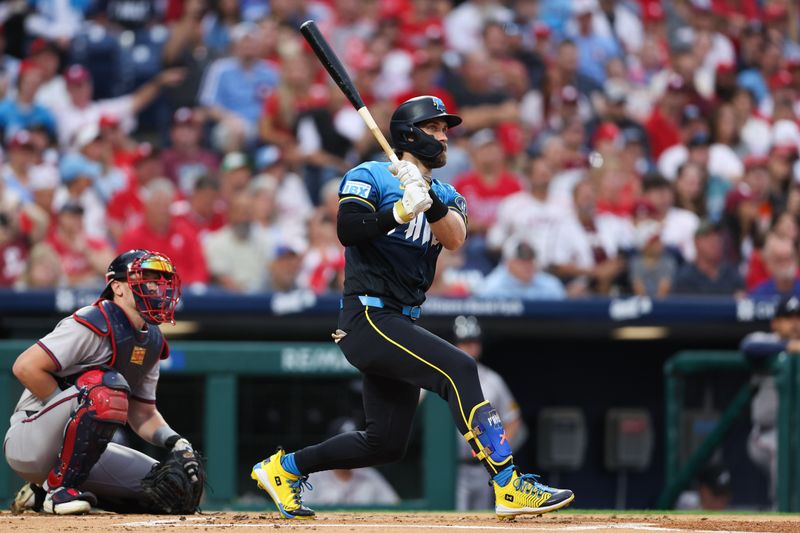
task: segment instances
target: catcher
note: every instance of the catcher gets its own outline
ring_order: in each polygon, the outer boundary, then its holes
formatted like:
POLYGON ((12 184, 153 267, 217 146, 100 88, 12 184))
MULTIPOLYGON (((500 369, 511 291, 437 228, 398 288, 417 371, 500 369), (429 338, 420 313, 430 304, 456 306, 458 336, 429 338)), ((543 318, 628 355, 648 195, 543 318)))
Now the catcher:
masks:
POLYGON ((159 253, 143 250, 130 250, 113 259, 106 274, 107 284, 98 301, 61 320, 54 330, 23 352, 13 365, 13 373, 26 389, 14 410, 4 442, 5 457, 10 467, 28 482, 18 493, 11 510, 16 513, 29 509, 61 515, 88 513, 94 505, 118 512, 181 514, 196 512, 203 491, 205 478, 203 466, 191 444, 170 427, 156 408, 156 387, 159 376, 159 362, 169 356, 169 349, 157 324, 174 321, 174 311, 180 297, 180 279, 170 259, 159 253), (116 430, 127 423, 144 440, 170 450, 169 458, 161 463, 138 451, 110 442, 116 430))

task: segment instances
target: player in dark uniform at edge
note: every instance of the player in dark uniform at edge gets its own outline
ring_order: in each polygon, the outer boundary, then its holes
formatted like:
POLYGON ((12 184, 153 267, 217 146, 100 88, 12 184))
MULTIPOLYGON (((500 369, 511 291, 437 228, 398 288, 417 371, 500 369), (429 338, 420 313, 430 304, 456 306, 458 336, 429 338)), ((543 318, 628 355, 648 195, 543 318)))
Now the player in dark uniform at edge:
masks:
POLYGON ((287 454, 281 449, 253 467, 251 477, 267 492, 284 518, 312 518, 315 512, 302 504, 301 492, 310 473, 332 469, 351 469, 397 461, 405 455, 421 388, 435 392, 448 402, 454 421, 490 474, 496 497, 496 514, 501 518, 525 514, 539 514, 563 508, 574 500, 573 492, 541 485, 533 474, 521 475, 513 464, 512 453, 497 411, 483 398, 474 359, 415 323, 434 275, 437 257, 443 247, 458 249, 466 238, 467 207, 464 198, 450 185, 431 179, 431 170, 445 165, 447 157, 447 129, 461 123, 461 117, 448 114, 440 98, 422 95, 402 103, 392 115, 390 131, 400 163, 398 169, 387 162, 364 162, 347 173, 341 181, 337 233, 346 250, 345 283, 338 328, 333 336, 349 362, 362 372, 366 429, 338 435, 321 443, 287 454))

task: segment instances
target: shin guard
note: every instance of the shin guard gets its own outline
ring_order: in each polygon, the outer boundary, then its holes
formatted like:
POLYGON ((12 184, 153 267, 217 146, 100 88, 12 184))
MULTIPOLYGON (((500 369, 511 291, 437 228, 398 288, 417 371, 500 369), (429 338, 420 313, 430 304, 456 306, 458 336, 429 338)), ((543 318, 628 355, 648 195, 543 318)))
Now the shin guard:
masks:
POLYGON ((475 457, 483 463, 492 477, 512 463, 512 451, 500 418, 497 412, 487 400, 475 406, 470 413, 469 424, 470 431, 463 436, 474 450, 475 457))
POLYGON ((50 490, 63 486, 71 488, 79 488, 88 477, 90 471, 103 453, 117 428, 127 422, 127 418, 129 386, 122 375, 112 369, 92 369, 80 376, 75 384, 79 389, 78 404, 65 429, 63 442, 57 465, 50 472, 47 482, 50 490))

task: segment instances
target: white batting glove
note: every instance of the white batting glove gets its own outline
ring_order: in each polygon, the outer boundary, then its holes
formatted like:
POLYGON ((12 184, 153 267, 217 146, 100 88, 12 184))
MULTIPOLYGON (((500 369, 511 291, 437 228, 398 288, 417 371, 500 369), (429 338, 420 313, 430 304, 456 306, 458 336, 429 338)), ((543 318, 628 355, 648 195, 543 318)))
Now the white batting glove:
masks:
POLYGON ((391 165, 389 169, 399 180, 404 188, 406 186, 410 183, 417 181, 426 185, 429 183, 427 179, 423 177, 418 167, 409 161, 402 160, 398 165, 391 165))
POLYGON ((416 216, 430 208, 432 204, 432 200, 425 185, 416 181, 411 181, 405 188, 403 197, 394 204, 393 211, 395 220, 400 224, 409 222, 415 218, 416 216))

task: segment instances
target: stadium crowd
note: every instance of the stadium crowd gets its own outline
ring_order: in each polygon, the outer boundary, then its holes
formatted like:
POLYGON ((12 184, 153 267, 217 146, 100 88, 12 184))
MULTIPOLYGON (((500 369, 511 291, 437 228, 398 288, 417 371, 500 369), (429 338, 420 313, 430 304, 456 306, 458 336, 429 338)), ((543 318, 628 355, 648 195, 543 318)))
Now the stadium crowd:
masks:
POLYGON ((174 260, 189 290, 223 289, 243 293, 305 289, 320 293, 340 288, 345 257, 336 236, 337 188, 342 174, 363 160, 384 157, 360 118, 330 80, 297 31, 303 20, 315 19, 347 67, 377 122, 388 131, 389 116, 401 101, 420 94, 436 95, 465 122, 449 133, 448 164, 433 176, 453 184, 468 199, 468 243, 458 252, 443 251, 431 294, 573 298, 595 294, 772 296, 800 292, 800 6, 791 0, 288 0, 12 0, 0 4, 0 136, 3 140, 0 191, 0 286, 22 289, 101 286, 105 267, 119 251, 140 247, 162 251, 174 260))

